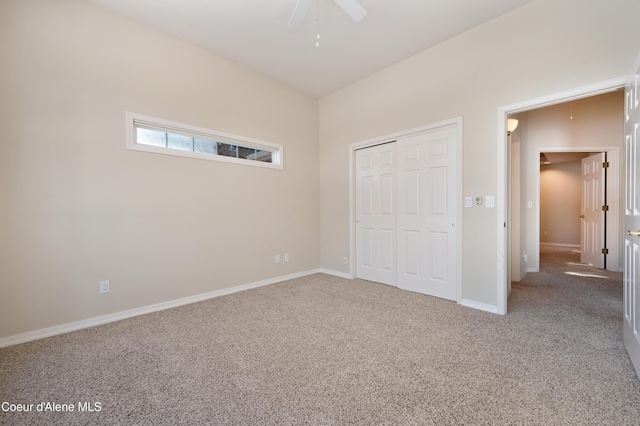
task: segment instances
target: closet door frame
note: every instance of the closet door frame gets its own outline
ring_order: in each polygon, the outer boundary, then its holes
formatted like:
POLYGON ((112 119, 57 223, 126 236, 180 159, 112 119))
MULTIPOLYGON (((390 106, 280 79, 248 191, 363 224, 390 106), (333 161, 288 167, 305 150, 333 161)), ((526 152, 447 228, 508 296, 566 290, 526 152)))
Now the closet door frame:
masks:
POLYGON ((357 271, 356 254, 356 167, 355 153, 357 150, 431 131, 453 127, 457 128, 457 139, 456 143, 457 155, 457 180, 456 221, 457 225, 456 242, 456 300, 458 304, 462 303, 462 237, 463 233, 462 212, 462 171, 463 157, 462 153, 463 129, 463 120, 461 116, 450 119, 422 126, 353 143, 349 145, 349 260, 349 273, 345 276, 355 280, 357 271))

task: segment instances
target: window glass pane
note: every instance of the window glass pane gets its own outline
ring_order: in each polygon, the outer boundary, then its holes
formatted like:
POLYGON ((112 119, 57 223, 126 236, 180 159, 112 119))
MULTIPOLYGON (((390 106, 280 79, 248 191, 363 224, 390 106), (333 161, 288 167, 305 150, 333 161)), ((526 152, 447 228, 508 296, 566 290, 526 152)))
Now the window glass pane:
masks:
POLYGON ((257 150, 255 160, 270 163, 272 163, 272 152, 268 151, 261 150, 257 150))
POLYGON ((147 145, 166 147, 166 133, 161 131, 145 129, 143 128, 137 128, 137 143, 147 145))
POLYGON ((168 148, 184 150, 189 151, 193 151, 193 138, 191 137, 173 134, 168 134, 168 148))
POLYGON ((249 148, 238 146, 238 158, 253 160, 255 160, 255 154, 256 150, 252 148, 249 148))
POLYGON ((128 149, 203 159, 222 161, 226 161, 230 158, 235 158, 234 163, 242 163, 253 166, 282 169, 281 145, 225 134, 211 130, 127 112, 128 124, 131 133, 127 138, 127 145, 128 149))
POLYGON ((217 147, 217 151, 218 155, 226 156, 231 157, 237 157, 237 146, 223 143, 218 143, 217 147))
POLYGON ((212 154, 217 154, 217 143, 212 141, 199 139, 194 139, 194 152, 200 152, 212 154))

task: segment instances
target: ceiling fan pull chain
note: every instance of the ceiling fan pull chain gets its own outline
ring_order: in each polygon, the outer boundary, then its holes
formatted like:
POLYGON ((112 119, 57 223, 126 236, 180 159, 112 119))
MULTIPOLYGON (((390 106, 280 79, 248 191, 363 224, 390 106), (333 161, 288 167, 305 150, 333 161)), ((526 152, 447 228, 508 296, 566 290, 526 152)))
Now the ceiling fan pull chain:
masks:
POLYGON ((320 32, 319 27, 319 0, 316 0, 317 13, 316 17, 317 31, 316 43, 316 47, 319 47, 320 32))

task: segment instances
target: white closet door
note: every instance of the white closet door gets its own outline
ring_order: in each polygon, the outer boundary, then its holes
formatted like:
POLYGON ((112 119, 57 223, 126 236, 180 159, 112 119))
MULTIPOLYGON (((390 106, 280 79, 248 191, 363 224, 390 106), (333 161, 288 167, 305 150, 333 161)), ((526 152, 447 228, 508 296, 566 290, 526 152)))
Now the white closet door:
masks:
POLYGON ((456 251, 457 231, 456 223, 457 213, 457 129, 453 127, 434 131, 398 140, 397 153, 398 158, 397 171, 398 190, 397 237, 398 274, 397 279, 398 287, 417 292, 451 300, 457 300, 456 251))
POLYGON ((396 168, 395 153, 395 143, 388 143, 356 151, 356 223, 357 277, 363 279, 396 286, 396 187, 395 172, 396 168))

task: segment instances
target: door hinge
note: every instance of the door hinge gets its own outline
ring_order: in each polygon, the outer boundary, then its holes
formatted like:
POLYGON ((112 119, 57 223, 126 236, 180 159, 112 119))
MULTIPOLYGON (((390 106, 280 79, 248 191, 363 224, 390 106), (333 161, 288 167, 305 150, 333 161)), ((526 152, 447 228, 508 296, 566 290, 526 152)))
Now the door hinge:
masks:
POLYGON ((602 162, 602 167, 605 168, 609 168, 610 164, 608 161, 603 163, 602 162))
POLYGON ((609 254, 609 250, 607 248, 603 248, 602 250, 602 254, 609 254))
POLYGON ((603 205, 602 207, 602 211, 609 211, 609 206, 607 205, 603 205))

